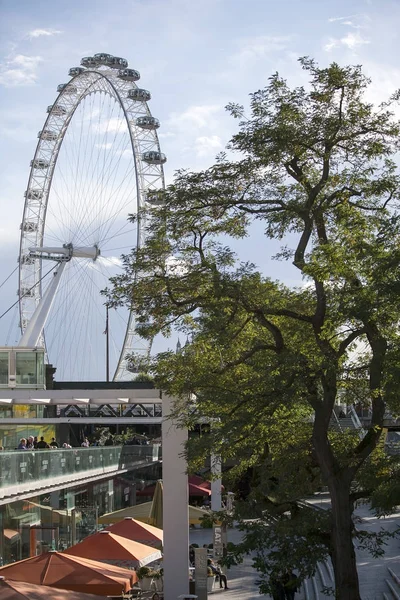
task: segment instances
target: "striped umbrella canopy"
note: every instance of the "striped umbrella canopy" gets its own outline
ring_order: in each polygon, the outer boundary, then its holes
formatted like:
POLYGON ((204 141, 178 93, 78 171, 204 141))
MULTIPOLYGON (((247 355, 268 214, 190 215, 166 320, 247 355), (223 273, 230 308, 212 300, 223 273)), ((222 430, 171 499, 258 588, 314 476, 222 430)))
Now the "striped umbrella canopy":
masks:
POLYGON ((151 524, 156 527, 161 528, 163 527, 163 487, 162 480, 158 480, 156 483, 154 494, 150 510, 149 516, 151 524))
POLYGON ((48 586, 38 585, 5 579, 4 577, 0 577, 0 600, 47 600, 51 597, 51 600, 100 600, 106 596, 102 596, 89 594, 58 589, 53 589, 50 595, 48 586))
MULTIPOLYGON (((127 517, 133 518, 143 522, 144 523, 150 523, 150 519, 149 516, 152 502, 147 502, 132 506, 102 515, 98 520, 99 524, 107 524, 119 522, 127 517)), ((195 525, 200 524, 203 517, 211 515, 209 511, 189 505, 189 525, 195 525)))
POLYGON ((157 547, 162 545, 163 541, 163 531, 159 528, 142 522, 130 517, 125 517, 124 519, 106 528, 110 532, 134 541, 157 547))
POLYGON ((139 543, 118 535, 106 530, 105 530, 89 536, 79 543, 64 551, 64 554, 86 558, 122 566, 140 567, 162 558, 161 552, 153 547, 139 543))
POLYGON ((13 563, 0 568, 0 575, 9 580, 24 582, 30 585, 38 585, 45 586, 47 597, 54 597, 54 589, 50 591, 48 585, 52 588, 104 595, 117 595, 129 591, 138 580, 136 573, 130 570, 112 566, 96 561, 79 558, 58 552, 48 552, 37 556, 13 563))

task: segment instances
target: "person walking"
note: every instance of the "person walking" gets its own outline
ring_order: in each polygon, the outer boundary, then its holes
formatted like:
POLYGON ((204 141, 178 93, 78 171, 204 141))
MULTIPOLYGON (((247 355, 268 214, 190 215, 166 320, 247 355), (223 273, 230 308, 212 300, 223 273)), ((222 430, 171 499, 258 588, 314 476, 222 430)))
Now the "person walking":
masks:
POLYGON ((285 595, 286 600, 295 600, 295 595, 298 590, 298 584, 296 575, 290 570, 288 570, 283 575, 282 579, 285 595))

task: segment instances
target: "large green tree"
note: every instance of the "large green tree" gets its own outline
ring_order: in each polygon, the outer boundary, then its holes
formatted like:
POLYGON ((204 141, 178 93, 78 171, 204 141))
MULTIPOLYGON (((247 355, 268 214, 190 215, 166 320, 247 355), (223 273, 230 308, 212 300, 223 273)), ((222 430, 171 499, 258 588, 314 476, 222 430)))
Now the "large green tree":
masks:
POLYGON ((150 338, 161 332, 167 336, 173 328, 189 333, 191 342, 179 356, 169 353, 159 356, 155 370, 161 387, 178 398, 176 412, 184 425, 190 425, 201 417, 213 419, 212 432, 187 451, 192 462, 211 446, 225 458, 240 457, 238 469, 256 465, 271 470, 286 455, 292 451, 297 465, 304 463, 303 492, 311 491, 317 477, 330 489, 331 513, 328 533, 338 599, 357 600, 360 596, 353 541, 354 529, 352 514, 355 499, 367 494, 359 480, 380 442, 385 409, 396 410, 399 355, 398 310, 400 249, 399 242, 399 176, 394 158, 398 149, 399 125, 391 109, 398 96, 375 108, 364 99, 369 83, 359 66, 319 68, 310 58, 299 61, 309 76, 309 85, 293 89, 276 73, 266 87, 251 95, 250 113, 246 118, 243 107, 231 105, 227 108, 240 120, 238 132, 231 141, 228 155, 221 155, 214 166, 202 172, 178 172, 174 182, 163 195, 148 196, 151 218, 147 220, 148 236, 143 249, 124 257, 125 273, 113 280, 112 302, 131 306, 137 315, 139 333, 150 338), (238 262, 226 240, 251 236, 253 222, 261 221, 265 229, 265 245, 260 244, 259 256, 270 257, 269 239, 283 240, 279 260, 292 262, 304 282, 297 289, 267 278, 252 265, 238 262), (336 443, 329 427, 335 401, 356 398, 372 407, 371 425, 362 437, 336 443), (292 445, 280 443, 285 432, 294 438, 292 445))

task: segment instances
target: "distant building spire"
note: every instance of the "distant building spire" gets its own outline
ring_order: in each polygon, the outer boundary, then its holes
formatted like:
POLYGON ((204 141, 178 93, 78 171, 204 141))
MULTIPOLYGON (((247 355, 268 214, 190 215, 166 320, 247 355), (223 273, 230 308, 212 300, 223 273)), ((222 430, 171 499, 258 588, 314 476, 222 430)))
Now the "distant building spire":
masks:
POLYGON ((178 339, 176 346, 176 353, 180 353, 182 348, 179 338, 178 339))

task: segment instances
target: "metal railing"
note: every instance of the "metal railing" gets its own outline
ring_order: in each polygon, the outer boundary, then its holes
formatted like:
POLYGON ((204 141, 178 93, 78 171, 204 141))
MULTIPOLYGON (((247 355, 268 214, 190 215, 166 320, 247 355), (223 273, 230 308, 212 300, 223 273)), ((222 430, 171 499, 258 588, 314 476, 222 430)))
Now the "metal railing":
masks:
POLYGON ((112 446, 82 448, 9 451, 0 451, 0 498, 12 494, 24 493, 26 489, 33 489, 50 485, 59 485, 65 482, 73 482, 90 477, 97 477, 108 473, 128 471, 145 464, 159 460, 160 452, 160 444, 140 445, 112 446))

